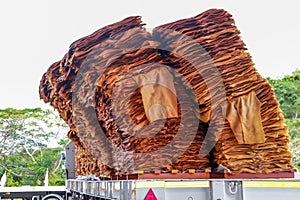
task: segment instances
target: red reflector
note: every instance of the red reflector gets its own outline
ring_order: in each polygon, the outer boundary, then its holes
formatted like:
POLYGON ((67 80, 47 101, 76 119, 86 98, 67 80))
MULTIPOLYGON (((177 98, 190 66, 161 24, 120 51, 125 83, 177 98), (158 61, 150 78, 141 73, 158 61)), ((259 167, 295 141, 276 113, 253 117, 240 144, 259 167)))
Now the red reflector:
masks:
POLYGON ((157 199, 152 189, 150 188, 147 194, 144 199, 145 200, 157 200, 157 199))

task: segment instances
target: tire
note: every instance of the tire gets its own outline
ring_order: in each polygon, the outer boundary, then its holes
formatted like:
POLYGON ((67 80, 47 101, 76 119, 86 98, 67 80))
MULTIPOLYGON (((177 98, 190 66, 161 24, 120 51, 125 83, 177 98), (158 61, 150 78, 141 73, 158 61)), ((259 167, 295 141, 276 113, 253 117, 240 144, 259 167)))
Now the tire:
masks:
POLYGON ((41 199, 43 200, 64 200, 60 195, 54 194, 50 194, 46 195, 46 196, 41 199))

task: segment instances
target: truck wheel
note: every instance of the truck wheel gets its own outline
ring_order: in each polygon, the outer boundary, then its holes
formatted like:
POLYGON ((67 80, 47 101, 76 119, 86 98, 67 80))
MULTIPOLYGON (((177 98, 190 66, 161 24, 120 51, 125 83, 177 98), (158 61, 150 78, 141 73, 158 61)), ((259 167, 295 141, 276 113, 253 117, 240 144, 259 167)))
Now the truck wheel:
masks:
POLYGON ((46 195, 46 196, 41 199, 43 200, 63 200, 63 199, 60 195, 54 194, 48 194, 50 195, 46 195))

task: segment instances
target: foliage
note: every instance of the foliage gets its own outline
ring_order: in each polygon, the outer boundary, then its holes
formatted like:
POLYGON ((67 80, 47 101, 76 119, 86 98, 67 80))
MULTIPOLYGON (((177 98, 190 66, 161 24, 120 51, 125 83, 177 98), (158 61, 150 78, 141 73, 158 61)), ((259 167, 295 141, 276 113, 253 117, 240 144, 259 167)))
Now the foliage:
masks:
POLYGON ((60 155, 62 148, 59 148, 54 148, 42 150, 42 154, 33 155, 36 161, 32 163, 31 157, 27 156, 26 152, 15 153, 11 155, 5 155, 0 158, 0 163, 5 163, 5 168, 0 169, 0 174, 3 174, 5 169, 8 173, 7 181, 6 185, 9 186, 34 185, 44 185, 44 180, 47 168, 49 169, 49 185, 64 185, 65 176, 60 164, 60 155))
POLYGON ((294 119, 299 118, 300 110, 300 70, 296 70, 293 74, 294 75, 287 75, 282 78, 283 79, 278 79, 276 80, 268 78, 269 83, 274 87, 276 95, 276 97, 280 104, 286 118, 289 119, 294 119))
POLYGON ((49 110, 43 110, 39 108, 30 109, 28 108, 20 110, 12 108, 8 108, 6 109, 0 109, 0 156, 4 154, 8 154, 25 151, 30 156, 37 151, 39 151, 47 146, 51 137, 56 137, 59 132, 59 128, 66 126, 54 113, 49 110))
POLYGON ((66 174, 65 176, 65 171, 61 166, 59 169, 50 175, 49 180, 49 186, 64 186, 65 184, 65 180, 66 174))
POLYGON ((276 97, 280 104, 280 106, 284 114, 286 121, 286 123, 289 127, 289 133, 291 137, 291 150, 294 156, 293 161, 294 165, 300 169, 300 70, 296 70, 292 75, 287 75, 280 79, 272 79, 268 78, 269 83, 273 86, 276 96, 276 97))
POLYGON ((66 126, 64 123, 56 114, 49 110, 43 110, 39 108, 29 109, 23 109, 21 110, 10 108, 0 110, 0 177, 7 170, 7 179, 6 186, 37 185, 43 185, 47 167, 49 170, 49 183, 64 185, 64 177, 63 170, 60 169, 60 154, 63 148, 63 144, 55 148, 47 148, 53 139, 65 141, 66 138, 61 136, 65 135, 65 131, 66 126))

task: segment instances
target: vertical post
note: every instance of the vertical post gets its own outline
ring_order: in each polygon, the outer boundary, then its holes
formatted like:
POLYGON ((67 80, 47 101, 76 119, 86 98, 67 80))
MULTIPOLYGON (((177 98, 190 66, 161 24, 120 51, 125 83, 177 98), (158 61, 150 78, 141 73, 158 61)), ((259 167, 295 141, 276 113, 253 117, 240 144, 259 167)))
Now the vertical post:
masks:
POLYGON ((210 200, 243 200, 243 190, 242 181, 238 181, 218 180, 211 180, 210 183, 210 200))
POLYGON ((69 142, 66 146, 66 165, 65 163, 66 171, 66 178, 69 179, 75 179, 75 145, 71 142, 69 142))
POLYGON ((106 195, 107 193, 106 197, 112 198, 113 196, 113 186, 112 181, 107 181, 106 184, 107 182, 106 192, 107 190, 106 195))
POLYGON ((120 200, 124 200, 128 199, 128 195, 127 194, 128 190, 127 183, 129 181, 121 181, 120 184, 120 200))
POLYGON ((44 180, 44 186, 48 186, 49 184, 49 171, 47 167, 44 180))
POLYGON ((123 190, 121 190, 122 199, 121 197, 120 200, 130 200, 128 199, 132 200, 135 199, 134 194, 132 192, 133 188, 134 190, 133 185, 133 181, 129 180, 125 180, 127 181, 124 181, 120 184, 124 185, 122 187, 123 190))

